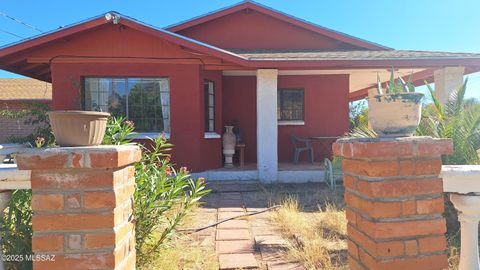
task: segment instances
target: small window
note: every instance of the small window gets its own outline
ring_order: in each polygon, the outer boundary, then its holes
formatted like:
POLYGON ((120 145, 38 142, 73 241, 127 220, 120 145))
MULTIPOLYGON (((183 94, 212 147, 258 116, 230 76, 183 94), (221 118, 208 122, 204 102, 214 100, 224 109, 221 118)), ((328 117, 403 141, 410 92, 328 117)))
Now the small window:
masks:
POLYGON ((84 101, 84 110, 108 112, 113 116, 122 116, 134 122, 136 131, 141 132, 170 132, 170 109, 169 82, 168 78, 85 78, 84 101))
POLYGON ((278 121, 304 121, 304 89, 279 89, 277 97, 278 102, 277 117, 278 121))
POLYGON ((205 80, 204 83, 204 96, 205 118, 205 132, 214 132, 215 130, 215 86, 213 81, 205 80))

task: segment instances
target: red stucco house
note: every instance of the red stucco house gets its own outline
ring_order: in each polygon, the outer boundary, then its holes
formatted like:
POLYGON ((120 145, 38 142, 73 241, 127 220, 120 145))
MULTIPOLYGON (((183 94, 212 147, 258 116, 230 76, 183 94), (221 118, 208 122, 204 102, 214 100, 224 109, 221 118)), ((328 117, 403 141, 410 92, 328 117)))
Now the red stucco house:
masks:
MULTIPOLYGON (((375 85, 377 74, 384 80, 388 79, 388 69, 395 67, 401 76, 408 76, 412 71, 415 84, 423 84, 424 80, 435 81, 439 93, 446 92, 451 84, 457 83, 466 74, 480 70, 480 54, 396 50, 313 24, 250 1, 246 1, 166 28, 157 28, 117 13, 112 12, 10 45, 0 48, 0 68, 51 83, 53 88, 53 108, 58 110, 69 109, 102 110, 134 120, 141 135, 154 136, 164 131, 175 145, 173 156, 178 166, 187 166, 194 172, 217 172, 216 176, 206 173, 213 178, 254 179, 273 181, 285 179, 289 174, 283 174, 278 164, 292 161, 293 148, 289 136, 340 136, 348 129, 348 101, 364 98, 375 85), (221 135, 224 126, 234 122, 239 126, 245 143, 245 161, 254 167, 235 171, 217 170, 222 167, 221 135)), ((315 149, 317 157, 322 157, 322 150, 318 144, 315 149)))

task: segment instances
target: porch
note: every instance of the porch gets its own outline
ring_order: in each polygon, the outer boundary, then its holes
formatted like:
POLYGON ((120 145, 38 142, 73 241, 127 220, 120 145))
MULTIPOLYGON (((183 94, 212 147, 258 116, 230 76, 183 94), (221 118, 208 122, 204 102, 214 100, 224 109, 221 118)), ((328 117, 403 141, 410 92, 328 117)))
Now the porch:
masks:
MULTIPOLYGON (((323 163, 318 162, 310 163, 299 163, 297 164, 285 162, 278 162, 277 181, 283 183, 296 183, 319 182, 324 182, 324 170, 323 163)), ((219 168, 191 174, 195 177, 204 177, 210 181, 223 181, 227 180, 236 181, 258 181, 259 178, 258 163, 248 163, 243 167, 241 167, 236 164, 233 168, 219 168)))

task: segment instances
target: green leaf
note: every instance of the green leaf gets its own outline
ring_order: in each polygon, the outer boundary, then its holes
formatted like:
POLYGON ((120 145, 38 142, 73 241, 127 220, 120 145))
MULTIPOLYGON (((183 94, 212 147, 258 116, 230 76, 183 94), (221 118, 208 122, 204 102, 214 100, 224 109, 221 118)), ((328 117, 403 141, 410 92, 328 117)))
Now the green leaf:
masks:
POLYGON ((384 94, 383 93, 383 89, 382 87, 380 78, 378 72, 377 75, 377 93, 380 95, 384 94))

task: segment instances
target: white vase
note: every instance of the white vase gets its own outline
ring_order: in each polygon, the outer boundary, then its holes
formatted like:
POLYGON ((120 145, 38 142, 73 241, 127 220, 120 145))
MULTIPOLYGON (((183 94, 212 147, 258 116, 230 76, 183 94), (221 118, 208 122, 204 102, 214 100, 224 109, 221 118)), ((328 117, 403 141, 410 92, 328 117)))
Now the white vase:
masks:
POLYGON ((235 152, 236 137, 234 133, 233 132, 233 126, 225 126, 226 130, 222 137, 223 141, 223 153, 225 157, 225 162, 224 166, 229 168, 233 167, 233 156, 235 152))

